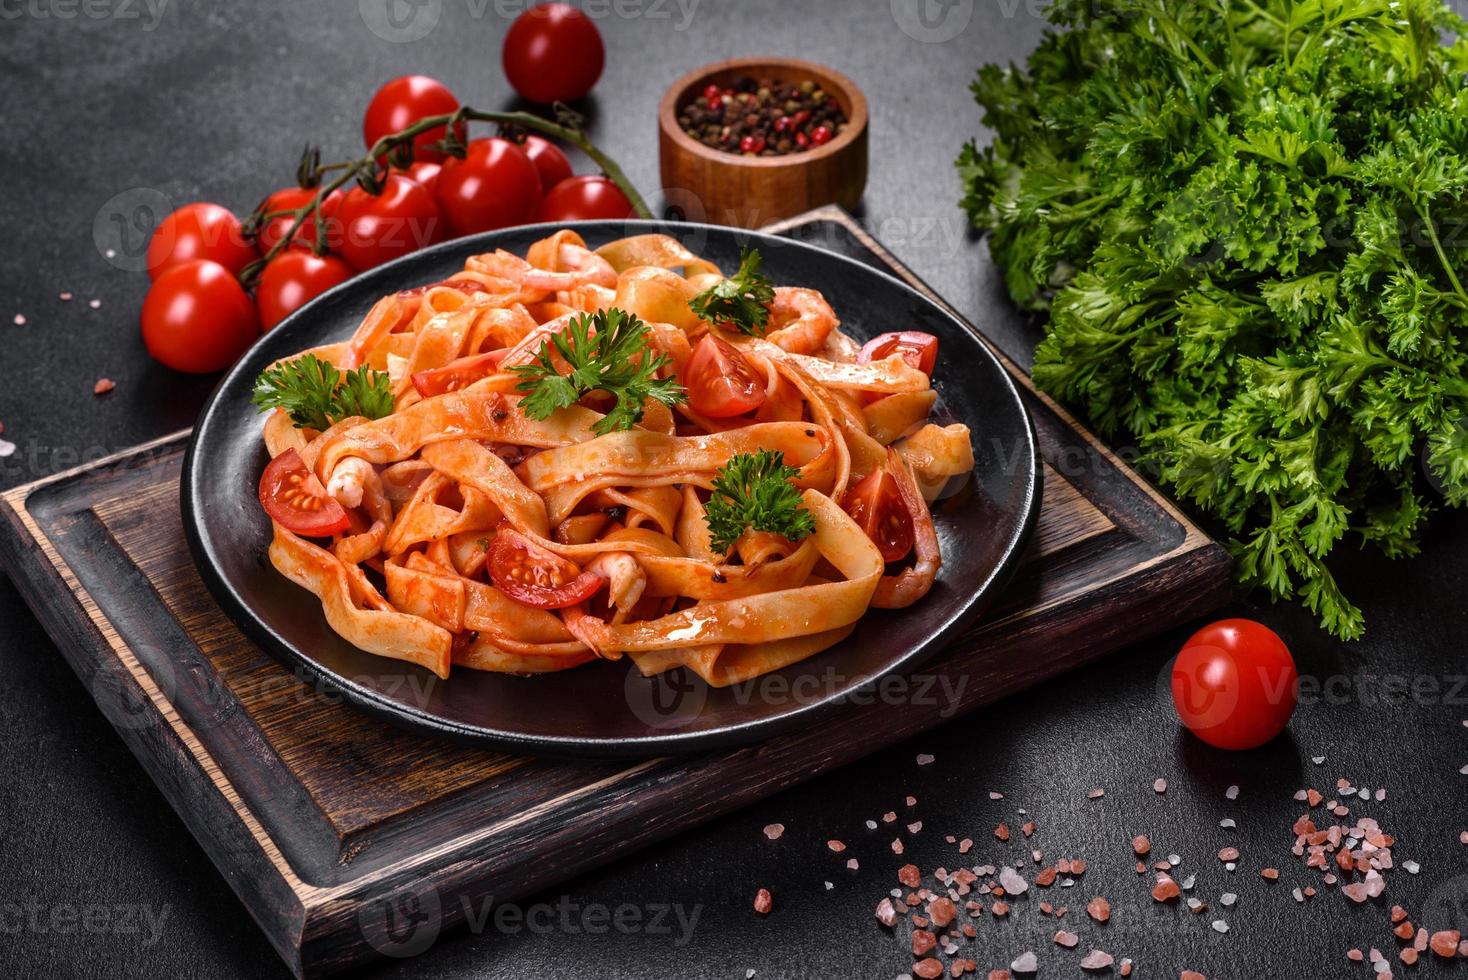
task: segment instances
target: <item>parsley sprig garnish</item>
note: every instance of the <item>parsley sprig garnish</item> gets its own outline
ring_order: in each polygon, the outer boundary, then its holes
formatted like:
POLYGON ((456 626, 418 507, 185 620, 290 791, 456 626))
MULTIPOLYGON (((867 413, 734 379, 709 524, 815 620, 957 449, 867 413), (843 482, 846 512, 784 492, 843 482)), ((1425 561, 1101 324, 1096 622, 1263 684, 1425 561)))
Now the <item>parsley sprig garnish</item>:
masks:
POLYGON ((521 402, 522 411, 530 418, 540 420, 549 417, 555 410, 573 405, 590 391, 604 391, 616 397, 616 406, 592 427, 598 435, 631 428, 643 418, 645 400, 651 398, 671 407, 686 400, 685 391, 675 378, 657 378, 657 372, 671 361, 666 355, 648 350, 646 325, 634 315, 615 308, 577 316, 566 328, 543 343, 534 363, 511 368, 524 378, 515 389, 527 393, 521 402), (552 347, 570 368, 570 373, 562 376, 552 358, 552 347))
POLYGON ((815 531, 814 516, 803 506, 801 493, 790 480, 799 472, 784 463, 783 452, 763 449, 759 453, 734 455, 713 480, 713 493, 705 508, 705 520, 711 535, 711 546, 717 552, 726 553, 747 529, 772 532, 793 540, 801 540, 815 531))
POLYGON ((324 430, 345 418, 363 416, 375 420, 389 415, 395 406, 389 375, 364 366, 343 374, 333 365, 311 354, 271 367, 259 375, 251 399, 263 411, 278 408, 285 409, 295 426, 324 430))
POLYGON ((717 324, 732 324, 746 335, 762 336, 766 329, 769 317, 768 303, 774 299, 774 290, 769 280, 760 270, 762 260, 758 250, 746 249, 741 252, 740 268, 734 276, 722 280, 690 300, 689 304, 697 316, 706 321, 717 324))

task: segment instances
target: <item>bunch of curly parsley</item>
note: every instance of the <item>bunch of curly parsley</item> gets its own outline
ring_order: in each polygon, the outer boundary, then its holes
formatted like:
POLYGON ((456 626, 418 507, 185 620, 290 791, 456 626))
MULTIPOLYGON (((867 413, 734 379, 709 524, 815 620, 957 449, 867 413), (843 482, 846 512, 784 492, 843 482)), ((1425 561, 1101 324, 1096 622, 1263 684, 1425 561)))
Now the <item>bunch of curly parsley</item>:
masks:
POLYGON ((1363 631, 1362 613, 1338 590, 1325 558, 1348 534, 1393 556, 1412 555, 1435 494, 1423 484, 1425 472, 1452 506, 1468 501, 1468 291, 1468 41, 1468 26, 1439 0, 1056 0, 1049 15, 1056 25, 1022 70, 985 66, 971 88, 995 137, 990 147, 967 146, 958 161, 972 223, 987 232, 1013 299, 1048 318, 1033 372, 1040 386, 1082 409, 1102 432, 1137 438, 1155 475, 1231 532, 1240 581, 1304 602, 1333 634, 1352 639, 1363 631))

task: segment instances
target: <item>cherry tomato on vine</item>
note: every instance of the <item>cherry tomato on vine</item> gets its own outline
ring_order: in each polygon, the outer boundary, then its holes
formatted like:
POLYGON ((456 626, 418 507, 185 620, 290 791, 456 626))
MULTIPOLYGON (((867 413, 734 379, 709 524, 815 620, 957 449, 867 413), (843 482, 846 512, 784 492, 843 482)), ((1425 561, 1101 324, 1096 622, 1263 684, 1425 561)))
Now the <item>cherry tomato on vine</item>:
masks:
POLYGON ((1184 645, 1172 668, 1170 683, 1175 708, 1182 723, 1203 741, 1218 748, 1237 750, 1255 748, 1275 738, 1285 728, 1297 703, 1297 671, 1289 650, 1280 637, 1264 625, 1247 619, 1226 619, 1211 624, 1194 634, 1184 645))
POLYGON ((730 418, 758 409, 767 399, 767 381, 735 347, 707 333, 695 347, 682 373, 690 407, 701 414, 714 418, 730 418))
POLYGON ((328 537, 346 531, 349 526, 349 518, 341 504, 329 495, 319 480, 305 464, 295 449, 288 449, 273 459, 263 472, 258 492, 260 501, 271 518, 293 533, 309 537, 328 537))
POLYGON ((587 14, 567 3, 554 2, 532 7, 519 15, 507 33, 502 47, 502 62, 506 77, 519 94, 529 101, 543 104, 574 101, 587 95, 600 77, 605 62, 605 48, 599 31, 587 14))
POLYGON ((573 169, 566 155, 556 144, 536 134, 528 134, 520 145, 522 150, 535 166, 539 174, 542 193, 547 193, 560 182, 573 177, 573 169))
POLYGON ((912 516, 903 501, 896 480, 886 467, 874 471, 846 492, 842 506, 875 544, 885 562, 899 561, 912 550, 915 540, 912 516))
POLYGON ((621 220, 636 216, 632 204, 614 182, 604 176, 582 175, 561 181, 546 194, 536 213, 536 221, 564 221, 602 219, 621 220))
POLYGON ((431 193, 435 191, 442 164, 436 161, 417 160, 404 171, 397 171, 419 183, 431 193))
MULTIPOLYGON (((268 196, 262 206, 266 213, 281 211, 295 211, 314 200, 317 190, 297 187, 280 189, 268 196)), ((267 254, 290 229, 294 219, 289 216, 281 216, 264 221, 257 234, 257 244, 261 255, 267 254)), ((330 192, 322 203, 321 214, 326 227, 328 247, 340 239, 340 233, 333 223, 336 209, 344 196, 340 189, 330 192)), ((313 216, 307 215, 294 235, 288 248, 312 249, 316 240, 316 223, 313 216)))
POLYGON ((197 202, 185 205, 166 216, 153 232, 146 253, 147 267, 151 279, 157 280, 166 269, 197 260, 215 261, 236 275, 258 256, 253 242, 245 237, 240 220, 230 211, 220 205, 206 202, 197 202))
POLYGON ((451 158, 444 163, 434 195, 452 233, 456 237, 525 223, 530 219, 540 198, 540 178, 536 167, 517 145, 498 137, 471 140, 464 159, 451 158))
POLYGON ((488 562, 489 575, 496 588, 515 601, 542 609, 559 609, 576 605, 592 597, 607 580, 593 573, 581 571, 576 565, 530 540, 507 525, 502 525, 495 535, 489 549, 488 562))
MULTIPOLYGON (((393 79, 382 86, 373 97, 366 110, 363 125, 364 142, 370 150, 380 138, 403 130, 424 118, 451 113, 459 108, 459 101, 442 82, 425 75, 409 75, 393 79)), ((438 126, 413 138, 414 160, 442 161, 446 154, 428 147, 446 138, 447 126, 438 126)))
POLYGON ((288 248, 269 261, 261 274, 256 290, 256 298, 262 330, 269 330, 291 313, 325 291, 351 278, 355 272, 346 262, 332 255, 318 256, 303 249, 288 248))
POLYGON ((897 353, 910 365, 931 376, 935 365, 938 351, 938 340, 933 334, 917 331, 902 331, 882 334, 865 344, 859 353, 859 360, 864 363, 883 359, 897 353))
POLYGON ((382 192, 374 197, 358 185, 347 193, 336 210, 342 238, 337 250, 355 270, 363 271, 412 252, 442 239, 444 222, 433 195, 415 181, 396 173, 389 173, 383 181, 382 192))
POLYGON ((213 261, 198 260, 169 268, 158 277, 146 295, 141 312, 142 337, 150 355, 170 368, 189 373, 212 373, 230 366, 260 335, 256 308, 231 270, 213 261))

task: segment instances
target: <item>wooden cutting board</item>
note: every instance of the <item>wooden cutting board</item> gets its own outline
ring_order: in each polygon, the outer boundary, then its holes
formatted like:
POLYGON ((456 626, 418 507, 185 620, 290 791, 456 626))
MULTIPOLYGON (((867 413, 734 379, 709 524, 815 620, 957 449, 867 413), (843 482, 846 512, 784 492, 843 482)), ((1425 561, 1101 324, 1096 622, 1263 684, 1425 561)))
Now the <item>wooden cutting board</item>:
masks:
MULTIPOLYGON (((0 496, 0 560, 88 689, 291 968, 299 977, 324 973, 376 955, 412 955, 486 901, 511 902, 613 858, 862 756, 1133 641, 1215 609, 1229 597, 1229 563, 1225 551, 1034 387, 1003 355, 1032 414, 1045 464, 1044 510, 1016 579, 981 622, 924 670, 901 703, 855 703, 816 728, 738 751, 628 763, 533 759, 441 743, 396 729, 332 700, 250 643, 217 608, 194 568, 182 533, 177 490, 186 431, 0 496), (956 699, 918 696, 919 686, 957 693, 956 699)), ((841 211, 827 208, 783 223, 772 230, 823 242, 929 290, 841 211)))

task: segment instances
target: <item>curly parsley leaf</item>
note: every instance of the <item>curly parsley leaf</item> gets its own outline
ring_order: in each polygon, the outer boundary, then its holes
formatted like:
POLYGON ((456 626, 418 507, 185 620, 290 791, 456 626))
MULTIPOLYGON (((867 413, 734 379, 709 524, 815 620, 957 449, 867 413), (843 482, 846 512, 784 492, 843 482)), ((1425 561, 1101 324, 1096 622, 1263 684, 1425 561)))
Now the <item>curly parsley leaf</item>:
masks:
POLYGON ((257 379, 251 400, 262 412, 277 408, 285 409, 295 426, 324 430, 346 418, 360 415, 373 420, 389 416, 395 405, 389 375, 364 366, 343 374, 333 365, 310 353, 267 369, 257 379))
POLYGON ((1333 634, 1352 639, 1363 631, 1362 613, 1337 587, 1327 559, 1349 534, 1393 557, 1413 554, 1435 500, 1422 490, 1421 467, 1449 506, 1468 503, 1468 262, 1460 231, 1468 214, 1468 27, 1442 0, 1220 0, 1216 3, 1054 1, 1049 17, 1055 26, 1020 70, 987 65, 971 86, 993 140, 964 147, 957 164, 965 191, 961 205, 989 242, 1012 299, 1047 319, 1033 369, 1040 386, 1082 410, 1105 434, 1126 436, 1146 451, 1141 465, 1232 535, 1238 580, 1305 604, 1333 634))
POLYGON ((790 481, 799 471, 784 463, 783 452, 764 449, 758 453, 734 455, 713 480, 713 493, 705 508, 705 518, 711 537, 711 546, 717 552, 726 553, 747 529, 772 532, 793 540, 801 540, 815 531, 814 517, 803 505, 801 492, 790 481))
POLYGON ((735 275, 722 280, 690 300, 689 305, 698 317, 706 321, 717 324, 732 324, 743 333, 761 337, 767 328, 769 313, 768 305, 774 298, 774 290, 768 278, 760 271, 762 260, 758 250, 746 249, 741 252, 741 265, 735 275))
POLYGON ((657 372, 671 362, 665 354, 654 354, 648 349, 646 325, 634 315, 615 308, 576 316, 566 328, 543 343, 534 363, 511 368, 524 379, 515 388, 526 393, 520 404, 526 416, 537 420, 549 417, 555 410, 573 405, 591 391, 603 391, 615 397, 615 406, 592 427, 597 434, 629 429, 642 420, 645 401, 650 398, 671 407, 686 400, 685 391, 675 378, 657 378, 657 372), (558 355, 569 369, 569 374, 561 374, 552 354, 558 355))

